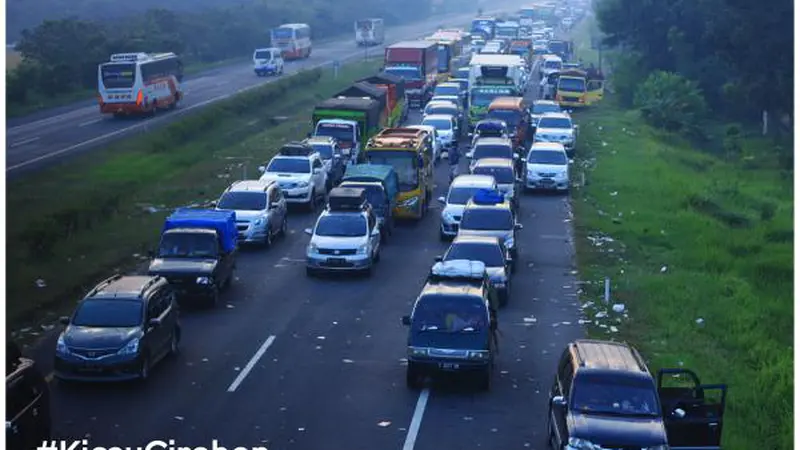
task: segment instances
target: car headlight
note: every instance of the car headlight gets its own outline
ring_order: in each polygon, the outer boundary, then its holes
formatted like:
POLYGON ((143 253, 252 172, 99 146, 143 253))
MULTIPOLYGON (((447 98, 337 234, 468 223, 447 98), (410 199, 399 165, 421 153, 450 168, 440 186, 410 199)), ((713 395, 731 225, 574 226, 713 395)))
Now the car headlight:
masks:
POLYGON ((202 276, 204 277, 197 277, 196 282, 196 284, 205 285, 211 284, 210 283, 210 278, 208 277, 202 276))
POLYGON ((513 248, 515 243, 513 237, 511 238, 507 238, 504 242, 504 246, 505 244, 506 248, 513 248))
POLYGON ((262 218, 257 218, 257 219, 253 221, 253 226, 260 226, 264 223, 264 219, 262 218))
POLYGON ((139 338, 134 338, 118 351, 118 355, 134 355, 138 353, 140 340, 139 338))
POLYGON ((357 254, 362 255, 368 254, 367 253, 368 247, 369 246, 365 244, 360 246, 359 246, 357 250, 357 254))
POLYGON ((536 134, 534 137, 535 141, 538 142, 545 142, 547 141, 546 137, 542 135, 536 134))
POLYGON ((441 216, 443 222, 448 223, 454 223, 455 221, 454 217, 451 213, 447 212, 443 212, 441 216))
POLYGON ((407 351, 409 356, 427 356, 428 354, 428 349, 426 348, 409 346, 407 351))
POLYGON ((65 342, 63 334, 61 335, 60 335, 57 341, 56 348, 56 353, 59 354, 63 355, 67 355, 71 353, 65 342))
POLYGON ((568 450, 602 450, 602 447, 593 443, 589 440, 577 438, 569 438, 568 443, 568 450))
POLYGON ((309 182, 303 181, 299 182, 298 182, 296 186, 299 188, 305 188, 309 186, 309 182))
POLYGON ((307 249, 308 253, 317 253, 318 251, 318 247, 315 243, 311 242, 310 244, 309 242, 307 249))
POLYGON ((557 178, 567 178, 568 174, 568 172, 567 170, 563 170, 559 172, 556 175, 557 178))
POLYGON ((485 360, 489 358, 489 352, 487 351, 469 351, 466 356, 470 359, 485 360))

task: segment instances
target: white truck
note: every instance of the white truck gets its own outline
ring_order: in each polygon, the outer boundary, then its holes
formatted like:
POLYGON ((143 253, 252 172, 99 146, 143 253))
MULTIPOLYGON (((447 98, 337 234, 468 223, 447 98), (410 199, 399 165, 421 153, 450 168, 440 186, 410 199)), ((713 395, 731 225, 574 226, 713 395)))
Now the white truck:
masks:
POLYGON ((383 18, 369 18, 369 19, 356 20, 354 25, 356 36, 356 42, 358 46, 373 46, 382 44, 385 39, 385 30, 383 18))
POLYGON ((505 79, 502 84, 512 81, 515 86, 522 91, 524 90, 525 78, 525 61, 518 55, 479 54, 473 56, 470 62, 469 83, 470 89, 482 83, 487 84, 497 84, 498 79, 503 78, 505 79))

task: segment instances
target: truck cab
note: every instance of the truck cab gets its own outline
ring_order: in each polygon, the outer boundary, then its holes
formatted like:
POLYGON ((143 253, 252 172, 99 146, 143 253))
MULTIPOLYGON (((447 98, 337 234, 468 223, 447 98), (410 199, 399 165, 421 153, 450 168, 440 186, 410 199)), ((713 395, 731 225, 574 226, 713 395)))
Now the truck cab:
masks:
POLYGON ((268 75, 275 75, 275 76, 283 74, 284 68, 284 61, 280 49, 275 47, 274 47, 256 49, 253 54, 253 62, 255 74, 260 77, 268 75))
POLYGON ((165 220, 158 249, 153 254, 153 258, 148 271, 150 275, 163 276, 175 289, 179 301, 198 301, 208 307, 216 306, 221 291, 231 284, 238 251, 238 235, 234 211, 227 211, 183 208, 177 210, 165 220))

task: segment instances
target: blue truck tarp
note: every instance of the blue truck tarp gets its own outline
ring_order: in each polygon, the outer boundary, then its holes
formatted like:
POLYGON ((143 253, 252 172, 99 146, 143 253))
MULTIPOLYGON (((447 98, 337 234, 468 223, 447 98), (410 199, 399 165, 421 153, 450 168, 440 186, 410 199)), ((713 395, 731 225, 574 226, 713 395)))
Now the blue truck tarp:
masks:
POLYGON ((221 238, 221 242, 224 252, 230 252, 236 248, 238 236, 234 211, 213 210, 205 209, 180 208, 174 211, 171 215, 166 218, 162 233, 172 229, 181 228, 190 228, 215 229, 221 238))
POLYGON ((398 175, 392 166, 388 165, 370 164, 358 164, 348 166, 343 177, 342 181, 365 182, 372 182, 377 181, 381 182, 387 191, 388 195, 393 205, 399 189, 398 175))

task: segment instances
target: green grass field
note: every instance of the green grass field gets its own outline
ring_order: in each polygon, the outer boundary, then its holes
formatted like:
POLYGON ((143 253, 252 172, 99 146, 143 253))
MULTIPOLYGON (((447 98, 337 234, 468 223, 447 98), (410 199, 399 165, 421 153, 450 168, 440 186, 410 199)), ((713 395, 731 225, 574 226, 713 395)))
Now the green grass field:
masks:
POLYGON ((374 60, 343 66, 337 79, 328 68, 318 82, 276 94, 275 98, 245 115, 230 115, 195 129, 176 122, 174 135, 189 135, 180 145, 158 137, 162 131, 154 131, 152 136, 137 137, 68 161, 8 185, 7 208, 7 247, 9 263, 6 310, 10 329, 41 320, 43 315, 54 316, 71 307, 89 287, 102 278, 141 263, 144 255, 156 245, 163 218, 175 207, 215 199, 225 187, 242 176, 245 163, 248 176, 257 177, 257 167, 270 159, 285 140, 304 138, 309 128, 311 110, 316 103, 349 85, 354 79, 374 73, 380 64, 374 60), (46 287, 37 287, 37 279, 45 280, 46 287), (37 250, 40 243, 47 250, 37 250))
MULTIPOLYGON (((662 134, 646 126, 635 111, 620 111, 611 95, 593 110, 575 114, 580 127, 578 173, 584 171, 588 185, 575 191, 574 205, 579 266, 583 279, 594 283, 584 287, 584 301, 602 302, 602 278, 611 276, 613 302, 626 304, 630 319, 605 324, 617 326, 618 332, 590 325, 593 337, 625 339, 636 345, 650 362, 651 369, 682 366, 696 370, 705 383, 728 383, 729 393, 723 446, 732 449, 791 449, 793 419, 793 191, 791 175, 780 170, 769 144, 756 138, 743 140, 743 158, 735 162, 725 161, 674 136, 662 134), (609 236, 614 242, 598 241, 597 236, 609 236)), ((597 310, 589 306, 587 317, 594 317, 597 310)))

